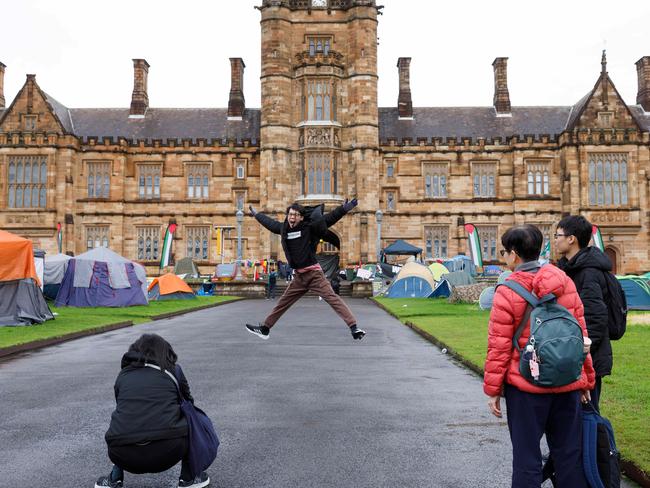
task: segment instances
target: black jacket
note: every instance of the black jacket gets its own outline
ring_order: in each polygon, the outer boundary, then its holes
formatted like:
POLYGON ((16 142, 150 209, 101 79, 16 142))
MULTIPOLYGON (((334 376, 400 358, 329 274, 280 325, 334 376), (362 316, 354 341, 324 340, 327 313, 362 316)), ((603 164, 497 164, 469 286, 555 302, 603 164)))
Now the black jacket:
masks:
POLYGON ((281 235, 281 243, 290 267, 294 269, 300 269, 317 264, 316 251, 319 241, 326 236, 329 227, 335 224, 347 213, 341 205, 323 216, 318 208, 312 212, 311 217, 300 222, 297 226, 290 228, 287 218, 282 223, 262 213, 256 213, 255 218, 260 224, 273 233, 281 235))
MULTIPOLYGON (((188 436, 187 422, 181 411, 176 386, 168 375, 158 370, 145 366, 141 356, 128 351, 122 358, 122 369, 118 375, 114 386, 116 402, 116 408, 112 414, 109 428, 105 435, 105 440, 109 446, 126 445, 150 441, 188 436)), ((177 366, 175 375, 185 398, 193 402, 187 381, 180 367, 177 366)))
POLYGON ((606 279, 603 273, 611 271, 612 266, 608 257, 596 247, 589 247, 581 249, 570 261, 563 257, 557 265, 573 280, 584 306, 584 315, 589 336, 592 341, 591 352, 595 371, 597 376, 603 376, 611 374, 613 362, 611 345, 609 337, 607 302, 609 298, 606 279))

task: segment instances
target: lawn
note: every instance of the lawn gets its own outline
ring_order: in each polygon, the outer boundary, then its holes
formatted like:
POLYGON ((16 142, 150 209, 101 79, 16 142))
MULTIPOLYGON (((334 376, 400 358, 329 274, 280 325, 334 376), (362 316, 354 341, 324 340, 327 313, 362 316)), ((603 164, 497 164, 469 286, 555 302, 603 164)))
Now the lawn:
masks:
MULTIPOLYGON (((647 375, 650 370, 650 338, 649 315, 634 312, 629 316, 626 335, 620 341, 612 341, 614 358, 613 376, 605 376, 601 401, 601 413, 611 420, 616 433, 617 444, 622 456, 646 472, 650 473, 650 382, 647 375)), ((404 322, 410 322, 437 339, 453 352, 482 371, 486 355, 488 312, 480 311, 476 305, 460 304, 450 304, 445 300, 419 299, 394 299, 378 298, 375 300, 404 322)))
POLYGON ((237 297, 217 296, 202 296, 192 300, 153 301, 147 306, 138 306, 118 308, 95 307, 97 308, 50 307, 52 311, 58 314, 54 319, 38 325, 15 327, 0 327, 0 348, 7 347, 39 340, 60 337, 72 333, 126 321, 131 321, 135 324, 151 321, 151 317, 171 312, 200 307, 214 303, 229 301, 237 297))

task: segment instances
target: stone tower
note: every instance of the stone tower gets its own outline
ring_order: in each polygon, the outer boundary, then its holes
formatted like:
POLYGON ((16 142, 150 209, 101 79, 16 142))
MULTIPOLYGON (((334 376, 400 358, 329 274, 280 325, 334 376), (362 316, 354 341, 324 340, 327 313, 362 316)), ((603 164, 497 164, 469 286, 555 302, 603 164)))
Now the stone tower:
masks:
MULTIPOLYGON (((376 232, 374 214, 379 202, 378 189, 377 26, 378 8, 373 0, 264 0, 261 8, 261 61, 260 208, 270 213, 283 212, 288 204, 295 201, 305 204, 325 203, 328 209, 340 204, 347 197, 359 196, 360 204, 354 214, 341 221, 335 228, 344 244, 340 254, 342 264, 359 255, 364 262, 376 253, 373 237, 376 232)), ((264 253, 273 256, 278 255, 278 239, 262 239, 264 253)))

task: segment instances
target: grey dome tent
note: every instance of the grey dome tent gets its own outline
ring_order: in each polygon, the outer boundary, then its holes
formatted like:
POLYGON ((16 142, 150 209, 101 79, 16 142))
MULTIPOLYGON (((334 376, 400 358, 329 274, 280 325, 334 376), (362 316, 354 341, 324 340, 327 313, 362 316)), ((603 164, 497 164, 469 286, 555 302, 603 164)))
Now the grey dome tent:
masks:
POLYGON ((53 300, 55 299, 66 271, 69 260, 73 258, 64 254, 57 254, 50 256, 46 256, 44 266, 43 293, 46 298, 53 300))

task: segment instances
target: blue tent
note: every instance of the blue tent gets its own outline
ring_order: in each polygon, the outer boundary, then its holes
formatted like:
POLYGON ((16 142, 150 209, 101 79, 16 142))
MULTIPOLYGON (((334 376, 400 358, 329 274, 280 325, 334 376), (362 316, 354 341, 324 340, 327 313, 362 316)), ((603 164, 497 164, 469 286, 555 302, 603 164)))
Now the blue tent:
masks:
POLYGON ((443 264, 448 268, 450 272, 469 272, 473 276, 477 276, 476 268, 471 258, 465 255, 457 255, 443 262, 443 264))
POLYGON ((404 265, 387 291, 385 296, 389 298, 426 298, 430 296, 436 287, 436 283, 429 269, 424 265, 414 262, 409 262, 404 265))
POLYGON ((628 309, 635 310, 650 310, 650 295, 648 292, 648 285, 644 283, 640 277, 618 277, 620 283, 624 291, 628 307, 628 309))
POLYGON ((451 286, 447 280, 442 279, 436 286, 429 298, 448 298, 451 294, 451 286))

